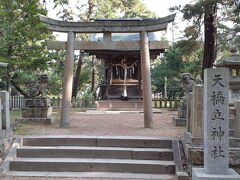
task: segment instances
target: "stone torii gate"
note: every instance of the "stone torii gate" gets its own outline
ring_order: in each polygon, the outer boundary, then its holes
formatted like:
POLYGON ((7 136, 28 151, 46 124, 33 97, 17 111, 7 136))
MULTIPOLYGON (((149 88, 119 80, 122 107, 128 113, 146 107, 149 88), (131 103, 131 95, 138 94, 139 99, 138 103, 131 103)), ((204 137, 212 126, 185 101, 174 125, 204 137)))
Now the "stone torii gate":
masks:
POLYGON ((152 105, 151 77, 150 66, 150 62, 149 45, 152 48, 162 46, 166 49, 168 45, 165 43, 161 44, 149 44, 148 37, 147 33, 157 31, 166 30, 168 23, 173 22, 176 14, 173 14, 163 18, 135 19, 115 20, 108 21, 107 19, 99 21, 91 22, 70 22, 55 20, 44 16, 40 16, 40 20, 45 24, 49 30, 57 32, 63 32, 68 33, 67 44, 58 42, 57 41, 55 45, 59 47, 59 49, 66 48, 66 57, 64 71, 63 93, 61 110, 60 123, 60 127, 64 128, 69 127, 69 117, 71 105, 72 87, 73 81, 74 53, 74 49, 107 49, 111 49, 114 47, 124 47, 128 46, 128 42, 119 42, 109 41, 111 33, 140 33, 140 41, 136 41, 132 42, 132 47, 129 48, 134 48, 140 50, 141 58, 141 67, 143 90, 144 114, 144 128, 153 128, 152 105), (75 33, 104 33, 104 39, 107 41, 99 42, 75 42, 75 33))

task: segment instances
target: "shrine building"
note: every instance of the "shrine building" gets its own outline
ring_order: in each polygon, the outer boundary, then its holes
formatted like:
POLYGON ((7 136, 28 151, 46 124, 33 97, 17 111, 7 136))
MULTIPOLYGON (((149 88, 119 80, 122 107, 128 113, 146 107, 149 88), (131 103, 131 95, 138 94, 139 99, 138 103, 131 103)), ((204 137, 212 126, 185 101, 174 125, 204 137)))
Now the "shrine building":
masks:
MULTIPOLYGON (((108 43, 120 43, 114 50, 113 46, 111 49, 104 49, 84 50, 91 55, 95 55, 97 59, 102 60, 103 62, 102 74, 102 78, 100 82, 99 100, 97 102, 97 110, 142 110, 143 108, 142 84, 141 65, 141 61, 140 48, 136 44, 140 41, 140 37, 138 33, 95 33, 90 35, 90 41, 95 42, 102 41, 108 43), (123 43, 125 43, 125 46, 119 46, 123 43)), ((168 48, 168 41, 161 41, 162 32, 158 31, 159 32, 149 32, 148 37, 150 46, 149 50, 150 54, 150 59, 155 60, 159 54, 164 52, 164 50, 168 48)), ((138 21, 141 19, 124 19, 107 19, 107 21, 138 21)), ((94 21, 106 21, 106 19, 94 19, 94 21)))

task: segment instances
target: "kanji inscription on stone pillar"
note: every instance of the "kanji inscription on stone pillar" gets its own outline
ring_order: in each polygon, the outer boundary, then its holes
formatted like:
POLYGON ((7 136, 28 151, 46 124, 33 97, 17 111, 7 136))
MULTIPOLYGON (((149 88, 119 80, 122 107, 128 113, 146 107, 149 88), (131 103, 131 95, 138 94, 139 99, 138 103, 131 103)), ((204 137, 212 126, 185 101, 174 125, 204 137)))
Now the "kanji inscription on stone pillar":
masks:
POLYGON ((229 166, 229 104, 228 100, 229 78, 229 70, 226 68, 220 68, 214 69, 205 69, 204 73, 204 135, 204 168, 207 173, 214 174, 227 174, 229 166))

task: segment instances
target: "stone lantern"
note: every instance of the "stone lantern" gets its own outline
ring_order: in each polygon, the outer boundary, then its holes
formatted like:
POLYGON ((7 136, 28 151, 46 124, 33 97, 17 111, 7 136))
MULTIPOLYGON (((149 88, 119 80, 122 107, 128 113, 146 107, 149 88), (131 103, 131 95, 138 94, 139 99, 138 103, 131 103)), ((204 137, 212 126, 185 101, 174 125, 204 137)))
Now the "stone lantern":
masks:
POLYGON ((236 48, 233 48, 229 51, 231 51, 231 54, 225 59, 222 62, 215 64, 215 67, 222 67, 229 68, 229 102, 232 106, 233 102, 240 101, 240 54, 238 54, 236 48))

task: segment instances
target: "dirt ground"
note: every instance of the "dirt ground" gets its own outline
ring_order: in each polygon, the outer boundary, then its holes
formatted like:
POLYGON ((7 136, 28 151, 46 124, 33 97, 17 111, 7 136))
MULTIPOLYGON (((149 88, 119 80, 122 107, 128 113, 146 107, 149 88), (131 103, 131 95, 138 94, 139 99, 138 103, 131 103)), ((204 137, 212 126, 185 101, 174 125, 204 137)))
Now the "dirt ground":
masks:
POLYGON ((162 108, 161 113, 154 113, 153 117, 154 121, 154 129, 143 128, 144 126, 144 117, 143 113, 128 113, 130 114, 123 113, 119 114, 115 113, 104 113, 97 114, 95 113, 71 112, 70 119, 70 128, 59 128, 59 121, 51 125, 35 124, 27 124, 21 125, 15 130, 14 134, 17 135, 86 135, 109 136, 159 136, 172 137, 176 138, 182 136, 185 129, 185 127, 177 127, 173 125, 172 121, 172 117, 176 115, 177 111, 170 111, 162 108))

